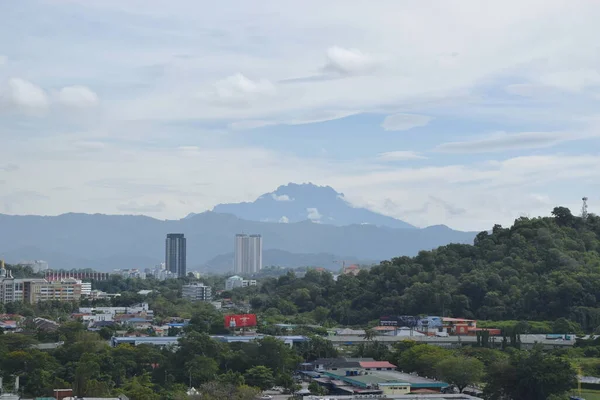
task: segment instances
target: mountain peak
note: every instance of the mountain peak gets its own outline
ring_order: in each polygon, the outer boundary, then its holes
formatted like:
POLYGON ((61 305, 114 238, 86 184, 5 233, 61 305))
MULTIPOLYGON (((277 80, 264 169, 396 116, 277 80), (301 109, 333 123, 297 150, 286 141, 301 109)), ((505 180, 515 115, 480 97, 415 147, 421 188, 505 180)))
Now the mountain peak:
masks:
POLYGON ((414 226, 400 220, 374 212, 364 208, 353 207, 344 197, 343 193, 338 192, 330 186, 320 186, 310 183, 290 183, 278 187, 275 191, 263 194, 253 202, 246 202, 230 204, 220 204, 212 208, 214 212, 232 214, 242 219, 266 222, 278 222, 282 223, 306 221, 341 226, 359 224, 368 224, 378 226, 386 226, 392 228, 414 228, 414 226))

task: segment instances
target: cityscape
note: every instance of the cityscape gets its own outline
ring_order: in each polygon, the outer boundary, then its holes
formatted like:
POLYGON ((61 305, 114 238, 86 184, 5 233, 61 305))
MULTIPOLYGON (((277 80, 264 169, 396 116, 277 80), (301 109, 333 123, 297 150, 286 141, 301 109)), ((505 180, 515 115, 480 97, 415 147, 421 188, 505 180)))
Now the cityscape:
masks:
MULTIPOLYGON (((158 280, 183 278, 188 276, 186 247, 187 241, 184 234, 178 233, 170 233, 166 235, 165 248, 165 262, 158 265, 153 268, 137 269, 115 270, 111 273, 105 273, 93 271, 79 272, 75 271, 51 270, 47 262, 40 260, 18 263, 22 267, 28 267, 35 273, 44 273, 44 278, 22 278, 16 279, 12 276, 11 271, 5 268, 4 261, 0 259, 0 303, 17 302, 34 303, 41 301, 78 301, 83 298, 91 300, 104 299, 120 295, 116 293, 108 293, 97 290, 92 290, 92 284, 88 281, 106 281, 110 275, 117 275, 126 278, 146 279, 148 277, 158 280)), ((234 250, 235 254, 235 260, 231 270, 248 277, 261 271, 262 267, 262 236, 257 234, 251 235, 237 234, 235 238, 234 250)), ((205 301, 210 302, 212 298, 212 288, 200 283, 194 283, 182 286, 182 297, 194 301, 205 301)), ((233 275, 225 281, 225 290, 250 286, 256 286, 256 280, 233 275)), ((200 278, 200 272, 188 272, 196 278, 200 278)))
POLYGON ((0 0, 0 400, 600 400, 600 50, 600 1, 362 0, 295 1, 117 0, 0 0))
MULTIPOLYGON (((508 349, 535 357, 558 357, 543 362, 557 362, 568 374, 567 361, 551 353, 575 351, 582 346, 594 346, 599 336, 587 332, 584 323, 561 318, 551 321, 497 321, 460 316, 455 313, 457 304, 439 302, 441 293, 432 292, 412 306, 403 306, 405 311, 439 310, 440 314, 423 313, 397 314, 390 308, 340 310, 336 303, 337 291, 357 290, 357 282, 369 287, 362 296, 382 290, 377 281, 391 269, 405 268, 427 256, 423 253, 413 259, 404 258, 378 266, 342 265, 337 272, 318 267, 301 270, 285 269, 275 276, 262 275, 262 236, 258 234, 235 234, 233 246, 234 255, 230 274, 210 275, 187 271, 187 249, 194 245, 181 233, 167 233, 164 244, 165 261, 155 268, 120 270, 107 273, 90 270, 68 271, 51 269, 49 263, 40 260, 10 265, 0 262, 0 305, 7 313, 0 314, 1 344, 3 338, 33 332, 43 340, 34 346, 39 351, 59 351, 70 339, 61 334, 67 326, 96 335, 97 340, 115 351, 123 347, 169 349, 170 354, 185 354, 186 340, 209 340, 216 346, 281 346, 275 359, 263 361, 268 364, 282 362, 282 352, 289 352, 291 380, 277 385, 275 378, 255 378, 249 372, 240 376, 254 385, 251 398, 325 398, 331 399, 362 398, 411 399, 424 396, 428 399, 485 399, 487 387, 481 384, 485 367, 471 352, 489 352, 498 356, 508 349), (58 319, 34 310, 60 307, 71 310, 58 319), (430 361, 419 361, 418 349, 426 359, 434 354, 441 359, 433 370, 430 361), (206 339, 191 339, 195 333, 204 332, 206 339), (315 354, 311 346, 326 346, 315 354), (466 375, 457 374, 457 368, 465 368, 466 375), (303 353, 304 362, 293 355, 303 353), (379 309, 393 311, 382 314, 379 309)), ((592 229, 600 228, 600 220, 588 211, 585 198, 580 216, 573 216, 567 208, 555 207, 552 218, 540 221, 558 226, 584 224, 592 229)), ((17 399, 33 385, 31 376, 20 374, 13 384, 8 379, 2 393, 17 399)), ((82 391, 101 394, 104 389, 50 386, 45 389, 57 399, 69 399, 82 391)), ((212 390, 189 369, 190 382, 182 395, 188 398, 212 390)), ((479 246, 506 231, 496 227, 494 232, 478 234, 479 246)), ((580 373, 576 379, 579 385, 596 386, 594 371, 588 376, 580 373)), ((419 294, 399 298, 412 302, 419 294)), ((525 228, 536 220, 520 220, 525 228)), ((394 285, 403 285, 406 279, 400 276, 394 285)), ((566 381, 562 387, 567 391, 574 383, 566 381)), ((485 303, 477 314, 486 313, 485 303)), ((470 285, 469 278, 462 285, 470 285)))

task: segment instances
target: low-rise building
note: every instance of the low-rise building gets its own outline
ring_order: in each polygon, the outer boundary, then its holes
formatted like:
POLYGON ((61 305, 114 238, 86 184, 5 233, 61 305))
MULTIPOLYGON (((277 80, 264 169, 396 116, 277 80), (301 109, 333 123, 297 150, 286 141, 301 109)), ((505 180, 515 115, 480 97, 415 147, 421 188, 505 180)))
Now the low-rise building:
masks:
POLYGON ((0 303, 14 302, 18 301, 28 303, 34 303, 53 300, 60 301, 75 301, 80 300, 82 292, 82 281, 71 278, 64 278, 60 280, 49 281, 45 279, 33 278, 15 279, 9 270, 7 270, 2 262, 0 266, 0 303))
POLYGON ((206 286, 202 283, 193 283, 188 285, 183 285, 182 290, 182 297, 189 300, 194 301, 203 301, 208 302, 212 301, 212 290, 210 286, 206 286))
POLYGON ((25 282, 24 287, 24 296, 25 302, 34 303, 45 301, 77 301, 81 299, 82 289, 81 281, 76 279, 68 278, 63 280, 48 282, 44 280, 43 282, 25 282))
POLYGON ((377 361, 370 358, 341 358, 319 359, 313 362, 313 370, 306 368, 304 374, 325 387, 333 394, 372 395, 400 395, 412 393, 418 393, 423 390, 438 392, 449 385, 447 383, 397 371, 396 366, 386 361, 377 361))
POLYGON ((77 318, 81 318, 85 322, 94 323, 104 321, 117 321, 121 322, 124 318, 143 318, 145 322, 152 320, 154 316, 153 310, 149 309, 148 303, 141 303, 127 307, 80 307, 78 313, 72 315, 77 318))
POLYGON ((251 286, 256 286, 258 281, 254 280, 248 280, 236 275, 234 275, 226 280, 225 287, 226 290, 232 290, 236 288, 239 288, 251 286))

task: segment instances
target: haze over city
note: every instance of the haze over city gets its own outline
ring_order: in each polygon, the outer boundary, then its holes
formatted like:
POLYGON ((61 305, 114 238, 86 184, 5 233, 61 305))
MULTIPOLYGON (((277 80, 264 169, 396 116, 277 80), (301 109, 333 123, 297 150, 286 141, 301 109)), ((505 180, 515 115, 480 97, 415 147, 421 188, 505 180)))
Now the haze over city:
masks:
POLYGON ((547 215, 557 203, 578 211, 582 195, 589 196, 590 210, 598 206, 600 72, 596 28, 600 13, 600 2, 544 0, 491 2, 471 1, 351 1, 251 2, 69 0, 25 1, 0 3, 0 213, 54 215, 69 212, 146 215, 174 220, 225 203, 250 201, 289 182, 331 185, 352 204, 393 216, 420 227, 441 223, 460 230, 487 230, 495 223, 509 224, 520 215, 547 215))

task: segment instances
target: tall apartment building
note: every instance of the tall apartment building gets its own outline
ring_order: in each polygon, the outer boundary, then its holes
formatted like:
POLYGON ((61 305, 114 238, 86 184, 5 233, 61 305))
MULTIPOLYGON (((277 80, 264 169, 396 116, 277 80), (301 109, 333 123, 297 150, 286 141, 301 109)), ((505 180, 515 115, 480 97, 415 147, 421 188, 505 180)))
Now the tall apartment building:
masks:
POLYGON ((194 301, 212 301, 212 290, 210 286, 206 286, 202 283, 194 283, 187 285, 183 285, 182 290, 182 297, 189 300, 194 301))
POLYGON ((262 239, 261 235, 253 235, 237 234, 235 238, 234 247, 234 272, 240 274, 251 274, 258 273, 262 268, 262 239))
POLYGON ((166 247, 165 264, 167 270, 174 274, 175 277, 185 277, 187 272, 186 269, 186 240, 183 234, 178 234, 172 233, 167 235, 166 242, 166 247))

